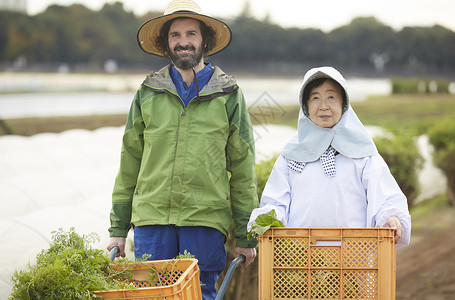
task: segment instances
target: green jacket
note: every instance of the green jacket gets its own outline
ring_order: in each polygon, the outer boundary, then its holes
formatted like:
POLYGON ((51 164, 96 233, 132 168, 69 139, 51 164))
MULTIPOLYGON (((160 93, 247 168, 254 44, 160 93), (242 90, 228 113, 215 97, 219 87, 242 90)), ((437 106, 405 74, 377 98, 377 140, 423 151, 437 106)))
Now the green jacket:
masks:
POLYGON ((223 73, 221 69, 215 67, 212 77, 196 98, 185 108, 173 83, 167 66, 159 71, 148 76, 137 92, 130 109, 123 137, 120 166, 115 183, 112 203, 110 237, 126 237, 131 226, 157 225, 196 226, 203 226, 215 228, 227 236, 234 219, 235 225, 235 235, 238 247, 255 247, 257 242, 247 239, 247 224, 251 211, 258 206, 256 191, 256 184, 253 131, 243 94, 237 85, 234 78, 223 73))

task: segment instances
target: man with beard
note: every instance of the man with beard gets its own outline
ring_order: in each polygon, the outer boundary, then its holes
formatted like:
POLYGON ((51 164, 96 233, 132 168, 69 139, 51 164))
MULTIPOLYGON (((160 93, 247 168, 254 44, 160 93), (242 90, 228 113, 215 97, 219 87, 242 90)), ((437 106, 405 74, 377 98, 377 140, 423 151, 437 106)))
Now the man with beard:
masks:
POLYGON ((134 228, 134 255, 139 258, 148 253, 152 260, 171 259, 188 251, 198 259, 203 299, 213 299, 216 295, 215 283, 226 264, 225 242, 233 223, 236 241, 235 256, 242 254, 246 256, 245 267, 255 259, 257 240, 247 240, 246 226, 251 212, 257 205, 253 131, 243 95, 234 78, 225 74, 220 68, 204 62, 204 58, 219 52, 229 45, 231 38, 231 29, 220 20, 201 14, 199 6, 192 0, 171 1, 163 16, 151 19, 142 25, 137 36, 140 48, 148 53, 169 58, 173 63, 146 77, 135 96, 130 109, 123 136, 120 166, 115 183, 112 202, 109 250, 117 246, 120 250, 118 255, 125 256, 125 241, 130 228, 134 228))

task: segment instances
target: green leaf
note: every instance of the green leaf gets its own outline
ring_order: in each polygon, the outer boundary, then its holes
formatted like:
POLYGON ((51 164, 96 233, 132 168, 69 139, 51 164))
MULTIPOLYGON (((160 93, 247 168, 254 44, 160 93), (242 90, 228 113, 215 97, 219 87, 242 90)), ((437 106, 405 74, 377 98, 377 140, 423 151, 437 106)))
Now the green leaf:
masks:
POLYGON ((252 226, 250 231, 248 233, 248 238, 255 237, 258 235, 262 235, 263 234, 269 229, 272 227, 284 227, 283 223, 277 219, 276 211, 273 208, 272 210, 266 213, 259 215, 256 219, 252 226))

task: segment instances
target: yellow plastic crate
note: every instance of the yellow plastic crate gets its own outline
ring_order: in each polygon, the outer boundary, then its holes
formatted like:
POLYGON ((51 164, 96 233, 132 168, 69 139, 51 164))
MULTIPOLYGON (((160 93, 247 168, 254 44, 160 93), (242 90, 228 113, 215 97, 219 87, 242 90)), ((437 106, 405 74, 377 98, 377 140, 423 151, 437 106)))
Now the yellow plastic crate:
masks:
POLYGON ((272 228, 258 238, 259 244, 259 299, 263 300, 304 299, 368 299, 395 300, 396 278, 396 249, 394 241, 395 229, 384 228, 272 228))
MULTIPOLYGON (((141 300, 160 300, 164 299, 169 300, 201 300, 202 298, 199 275, 198 259, 181 259, 179 260, 164 260, 148 261, 141 264, 131 264, 126 268, 133 268, 133 278, 132 282, 138 288, 132 289, 127 289, 103 291, 98 291, 94 294, 104 299, 141 300), (150 273, 150 267, 155 268, 158 272, 159 279, 152 285, 147 281, 150 273)), ((112 265, 119 271, 125 268, 125 266, 119 265, 112 265)))

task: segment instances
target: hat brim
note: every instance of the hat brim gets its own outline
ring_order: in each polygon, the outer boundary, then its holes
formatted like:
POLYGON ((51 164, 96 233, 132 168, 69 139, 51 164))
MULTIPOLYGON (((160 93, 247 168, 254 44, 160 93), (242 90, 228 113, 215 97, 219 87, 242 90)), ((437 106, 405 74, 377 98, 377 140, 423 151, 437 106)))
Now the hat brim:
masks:
POLYGON ((139 46, 144 52, 162 57, 166 57, 156 46, 155 42, 157 37, 158 37, 163 26, 168 21, 177 18, 184 17, 196 19, 203 22, 214 30, 216 42, 214 47, 205 54, 205 56, 213 55, 221 51, 229 45, 232 39, 232 34, 231 30, 227 24, 217 19, 205 15, 189 12, 176 12, 174 13, 153 18, 144 23, 139 29, 137 33, 137 39, 139 46))

